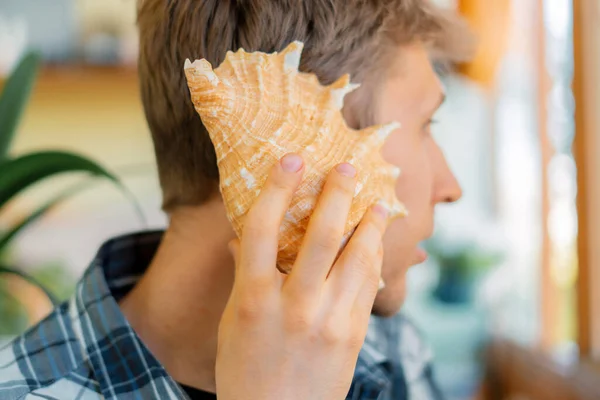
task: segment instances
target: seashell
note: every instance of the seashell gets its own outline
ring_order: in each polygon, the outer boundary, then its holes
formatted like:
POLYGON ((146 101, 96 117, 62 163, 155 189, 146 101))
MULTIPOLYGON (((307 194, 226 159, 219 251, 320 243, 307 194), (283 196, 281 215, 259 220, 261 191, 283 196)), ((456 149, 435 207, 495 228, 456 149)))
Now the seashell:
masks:
POLYGON ((353 130, 346 125, 341 112, 345 95, 359 86, 350 83, 350 75, 345 75, 329 86, 322 86, 314 74, 300 73, 298 69, 303 46, 302 42, 293 42, 281 53, 266 54, 259 52, 248 53, 241 49, 235 53, 228 52, 222 64, 214 70, 209 62, 203 59, 192 62, 186 60, 184 68, 192 101, 206 128, 215 147, 220 175, 220 188, 228 217, 237 235, 241 235, 245 217, 258 195, 273 165, 286 154, 292 152, 301 154, 305 163, 304 178, 296 192, 280 229, 277 265, 281 272, 289 273, 297 255, 311 215, 328 174, 335 165, 344 162, 352 163, 357 169, 357 184, 341 247, 345 244, 369 207, 380 201, 389 211, 389 219, 406 215, 406 209, 395 196, 394 187, 400 169, 383 161, 380 149, 389 134, 401 125, 397 123, 370 127, 362 130, 353 130))

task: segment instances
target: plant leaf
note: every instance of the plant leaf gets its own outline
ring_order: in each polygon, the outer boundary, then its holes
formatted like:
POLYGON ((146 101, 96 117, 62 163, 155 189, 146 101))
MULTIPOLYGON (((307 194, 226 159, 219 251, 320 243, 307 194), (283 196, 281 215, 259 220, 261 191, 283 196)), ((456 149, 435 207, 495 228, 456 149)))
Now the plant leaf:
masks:
POLYGON ((17 276, 21 278, 30 284, 35 286, 44 292, 44 293, 53 304, 55 306, 59 305, 59 300, 45 287, 39 283, 36 279, 29 275, 14 268, 7 267, 3 265, 0 265, 0 274, 12 274, 17 276))
POLYGON ((31 224, 36 221, 50 210, 63 201, 90 186, 91 182, 85 182, 82 184, 78 184, 67 189, 40 207, 16 225, 6 233, 0 236, 0 254, 21 231, 31 224))
POLYGON ((0 162, 0 211, 7 202, 30 186, 51 176, 68 172, 87 172, 93 175, 103 177, 113 182, 123 189, 123 187, 118 178, 93 161, 73 153, 57 151, 45 151, 41 152, 31 153, 12 159, 8 159, 0 162))
POLYGON ((106 179, 114 183, 130 202, 134 208, 140 222, 145 228, 147 224, 145 217, 140 205, 131 191, 114 175, 92 160, 73 153, 60 151, 41 151, 43 152, 30 153, 14 159, 0 160, 0 212, 6 203, 32 185, 54 175, 70 172, 86 172, 98 177, 106 179))
POLYGON ((35 52, 29 52, 23 58, 8 78, 0 95, 0 159, 5 158, 11 145, 14 136, 22 115, 28 102, 39 68, 41 61, 41 57, 39 53, 35 52))

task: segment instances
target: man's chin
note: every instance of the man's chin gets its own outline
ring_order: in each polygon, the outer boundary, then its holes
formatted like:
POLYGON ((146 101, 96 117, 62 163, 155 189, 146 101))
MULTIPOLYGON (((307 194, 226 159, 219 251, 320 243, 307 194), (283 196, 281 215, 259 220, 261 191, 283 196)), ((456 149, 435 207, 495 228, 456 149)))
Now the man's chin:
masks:
POLYGON ((410 264, 411 267, 417 265, 424 263, 427 260, 428 256, 427 252, 423 249, 419 247, 417 247, 415 251, 413 259, 411 263, 410 264))
POLYGON ((378 294, 373 305, 372 314, 381 317, 391 317, 397 314, 401 309, 404 303, 406 292, 406 286, 404 280, 395 285, 392 285, 387 284, 385 288, 378 294))
POLYGON ((372 310, 372 315, 385 318, 392 317, 399 313, 402 307, 403 301, 398 304, 389 304, 391 303, 379 304, 375 303, 372 310))

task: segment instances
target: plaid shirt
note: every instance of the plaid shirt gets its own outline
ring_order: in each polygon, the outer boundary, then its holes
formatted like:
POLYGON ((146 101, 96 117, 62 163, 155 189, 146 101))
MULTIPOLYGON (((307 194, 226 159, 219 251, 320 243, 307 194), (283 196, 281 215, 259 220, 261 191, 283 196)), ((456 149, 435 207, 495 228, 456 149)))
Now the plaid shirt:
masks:
MULTIPOLYGON (((39 324, 0 350, 0 400, 30 399, 187 399, 187 396, 135 333, 119 309, 118 301, 131 290, 149 264, 162 237, 162 232, 146 232, 113 239, 104 245, 79 283, 72 298, 57 308, 39 324)), ((420 400, 437 399, 441 396, 432 381, 429 352, 414 327, 402 315, 387 319, 373 317, 366 340, 359 357, 348 399, 359 400, 415 399, 420 400)))

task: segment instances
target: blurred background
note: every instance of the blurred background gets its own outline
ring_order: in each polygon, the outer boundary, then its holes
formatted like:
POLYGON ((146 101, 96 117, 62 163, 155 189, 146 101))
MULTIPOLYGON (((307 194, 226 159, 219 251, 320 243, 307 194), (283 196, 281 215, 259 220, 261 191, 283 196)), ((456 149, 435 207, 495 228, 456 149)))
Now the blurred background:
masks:
MULTIPOLYGON (((600 126, 600 1, 593 0, 438 0, 441 6, 459 9, 479 37, 479 49, 472 63, 457 66, 443 78, 449 99, 438 114, 434 132, 465 192, 460 203, 440 208, 435 235, 426 245, 431 257, 425 264, 409 271, 409 297, 404 310, 416 323, 434 349, 436 374, 448 399, 600 399, 600 211, 600 167, 598 130, 600 126)), ((134 0, 0 0, 0 85, 11 104, 0 104, 0 267, 25 272, 44 285, 56 302, 66 298, 104 240, 133 230, 163 228, 167 220, 160 210, 160 193, 155 171, 153 149, 140 102, 136 72, 137 44, 134 0), (33 89, 21 118, 14 99, 30 85, 33 89), (36 80, 29 78, 39 58, 35 55, 25 56, 31 48, 39 52, 42 66, 36 80)), ((0 274, 0 345, 44 316, 52 304, 45 293, 13 273, 0 274)))

